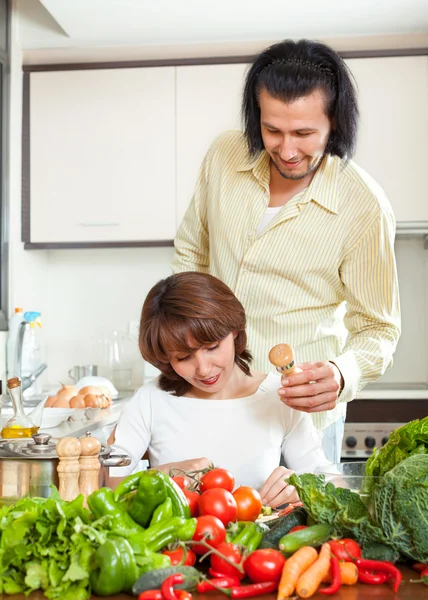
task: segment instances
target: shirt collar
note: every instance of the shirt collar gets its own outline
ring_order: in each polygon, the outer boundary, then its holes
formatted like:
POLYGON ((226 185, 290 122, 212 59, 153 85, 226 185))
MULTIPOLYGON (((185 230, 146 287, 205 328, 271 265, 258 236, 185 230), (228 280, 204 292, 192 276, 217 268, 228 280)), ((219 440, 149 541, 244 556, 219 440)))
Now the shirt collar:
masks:
MULTIPOLYGON (((337 157, 326 155, 323 159, 315 174, 313 179, 308 188, 301 203, 305 203, 313 200, 328 210, 336 214, 338 213, 338 198, 337 194, 338 178, 341 163, 341 159, 337 157)), ((237 167, 237 172, 246 171, 252 171, 255 177, 259 180, 261 184, 268 188, 270 177, 270 158, 266 151, 264 150, 254 157, 248 155, 237 167)))

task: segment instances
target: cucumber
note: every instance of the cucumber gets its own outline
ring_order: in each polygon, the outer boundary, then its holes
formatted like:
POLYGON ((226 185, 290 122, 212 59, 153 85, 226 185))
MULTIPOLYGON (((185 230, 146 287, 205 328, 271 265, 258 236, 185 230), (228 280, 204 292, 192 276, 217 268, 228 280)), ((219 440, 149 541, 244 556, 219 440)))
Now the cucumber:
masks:
POLYGON ((183 583, 174 587, 177 589, 181 589, 188 590, 196 587, 196 585, 200 579, 200 573, 194 567, 188 566, 175 566, 166 568, 154 570, 145 573, 139 577, 132 587, 132 592, 136 597, 142 592, 148 590, 155 590, 160 589, 163 582, 171 575, 179 573, 183 574, 184 581, 183 583))
POLYGON ((301 507, 297 507, 291 512, 283 517, 278 518, 268 532, 265 533, 259 548, 273 548, 277 549, 280 539, 284 537, 293 527, 306 524, 307 513, 305 509, 301 507))
POLYGON ((364 542, 362 549, 362 554, 363 558, 367 559, 376 560, 395 563, 399 560, 400 554, 395 550, 391 547, 381 543, 375 542, 364 542))
POLYGON ((322 544, 330 539, 333 531, 329 524, 319 524, 307 527, 304 529, 290 533, 282 537, 279 542, 279 549, 286 554, 292 554, 302 547, 307 546, 317 547, 322 545, 322 544))

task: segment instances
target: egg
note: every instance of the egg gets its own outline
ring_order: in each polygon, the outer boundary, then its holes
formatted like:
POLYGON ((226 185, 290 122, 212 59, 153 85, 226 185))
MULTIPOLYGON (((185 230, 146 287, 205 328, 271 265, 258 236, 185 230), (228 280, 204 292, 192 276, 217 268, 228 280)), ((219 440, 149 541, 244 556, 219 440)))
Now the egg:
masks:
POLYGON ((98 395, 92 394, 86 394, 84 398, 85 406, 89 408, 100 408, 102 407, 102 403, 101 399, 98 395))
POLYGON ((85 400, 83 395, 77 394, 79 395, 77 395, 70 399, 69 404, 70 408, 78 409, 82 409, 86 408, 85 400))
POLYGON ((47 400, 44 406, 47 407, 52 407, 54 403, 57 399, 57 396, 55 395, 51 395, 47 400))
POLYGON ((91 394, 98 396, 102 395, 101 394, 101 392, 98 387, 92 386, 84 386, 78 393, 77 391, 75 392, 82 395, 91 394))
POLYGON ((52 403, 52 407, 57 408, 70 408, 69 402, 68 398, 62 397, 57 397, 57 398, 53 404, 52 403))

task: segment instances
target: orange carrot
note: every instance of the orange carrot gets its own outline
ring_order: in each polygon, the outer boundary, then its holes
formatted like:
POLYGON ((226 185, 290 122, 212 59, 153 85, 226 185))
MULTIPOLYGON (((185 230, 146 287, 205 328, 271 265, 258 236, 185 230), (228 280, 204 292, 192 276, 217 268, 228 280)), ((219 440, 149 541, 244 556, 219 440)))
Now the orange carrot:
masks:
MULTIPOLYGON (((341 561, 340 563, 341 581, 342 585, 352 585, 356 583, 358 579, 358 568, 354 563, 350 562, 345 562, 341 561)), ((331 583, 331 567, 328 572, 321 582, 325 583, 331 583)))
POLYGON ((285 563, 282 572, 278 588, 277 600, 283 600, 293 594, 295 589, 296 584, 299 578, 318 558, 318 553, 313 547, 305 546, 296 551, 285 563))
POLYGON ((324 577, 328 572, 330 567, 330 561, 331 553, 329 543, 323 544, 318 558, 299 578, 297 582, 296 589, 297 594, 302 598, 307 598, 313 595, 317 590, 324 577))

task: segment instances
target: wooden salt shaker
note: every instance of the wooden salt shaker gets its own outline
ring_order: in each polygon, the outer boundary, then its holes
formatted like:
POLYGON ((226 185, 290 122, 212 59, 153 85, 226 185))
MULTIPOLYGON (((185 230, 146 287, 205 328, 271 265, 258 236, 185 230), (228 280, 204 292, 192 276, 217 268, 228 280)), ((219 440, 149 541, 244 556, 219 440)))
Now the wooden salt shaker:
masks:
POLYGON ((277 371, 283 376, 286 376, 292 373, 297 373, 303 371, 295 365, 295 356, 293 348, 287 344, 278 344, 271 349, 269 353, 269 359, 271 363, 275 366, 277 371))
POLYGON ((56 449, 59 459, 59 463, 57 469, 59 477, 59 492, 62 499, 72 501, 79 495, 79 480, 80 470, 79 459, 81 452, 81 448, 79 440, 74 437, 64 437, 57 442, 56 449))
POLYGON ((99 458, 99 453, 101 449, 101 442, 96 438, 91 436, 91 432, 87 432, 85 437, 80 438, 81 454, 79 461, 80 465, 80 471, 79 488, 80 492, 84 497, 86 506, 86 499, 91 493, 99 488, 100 463, 99 458))

